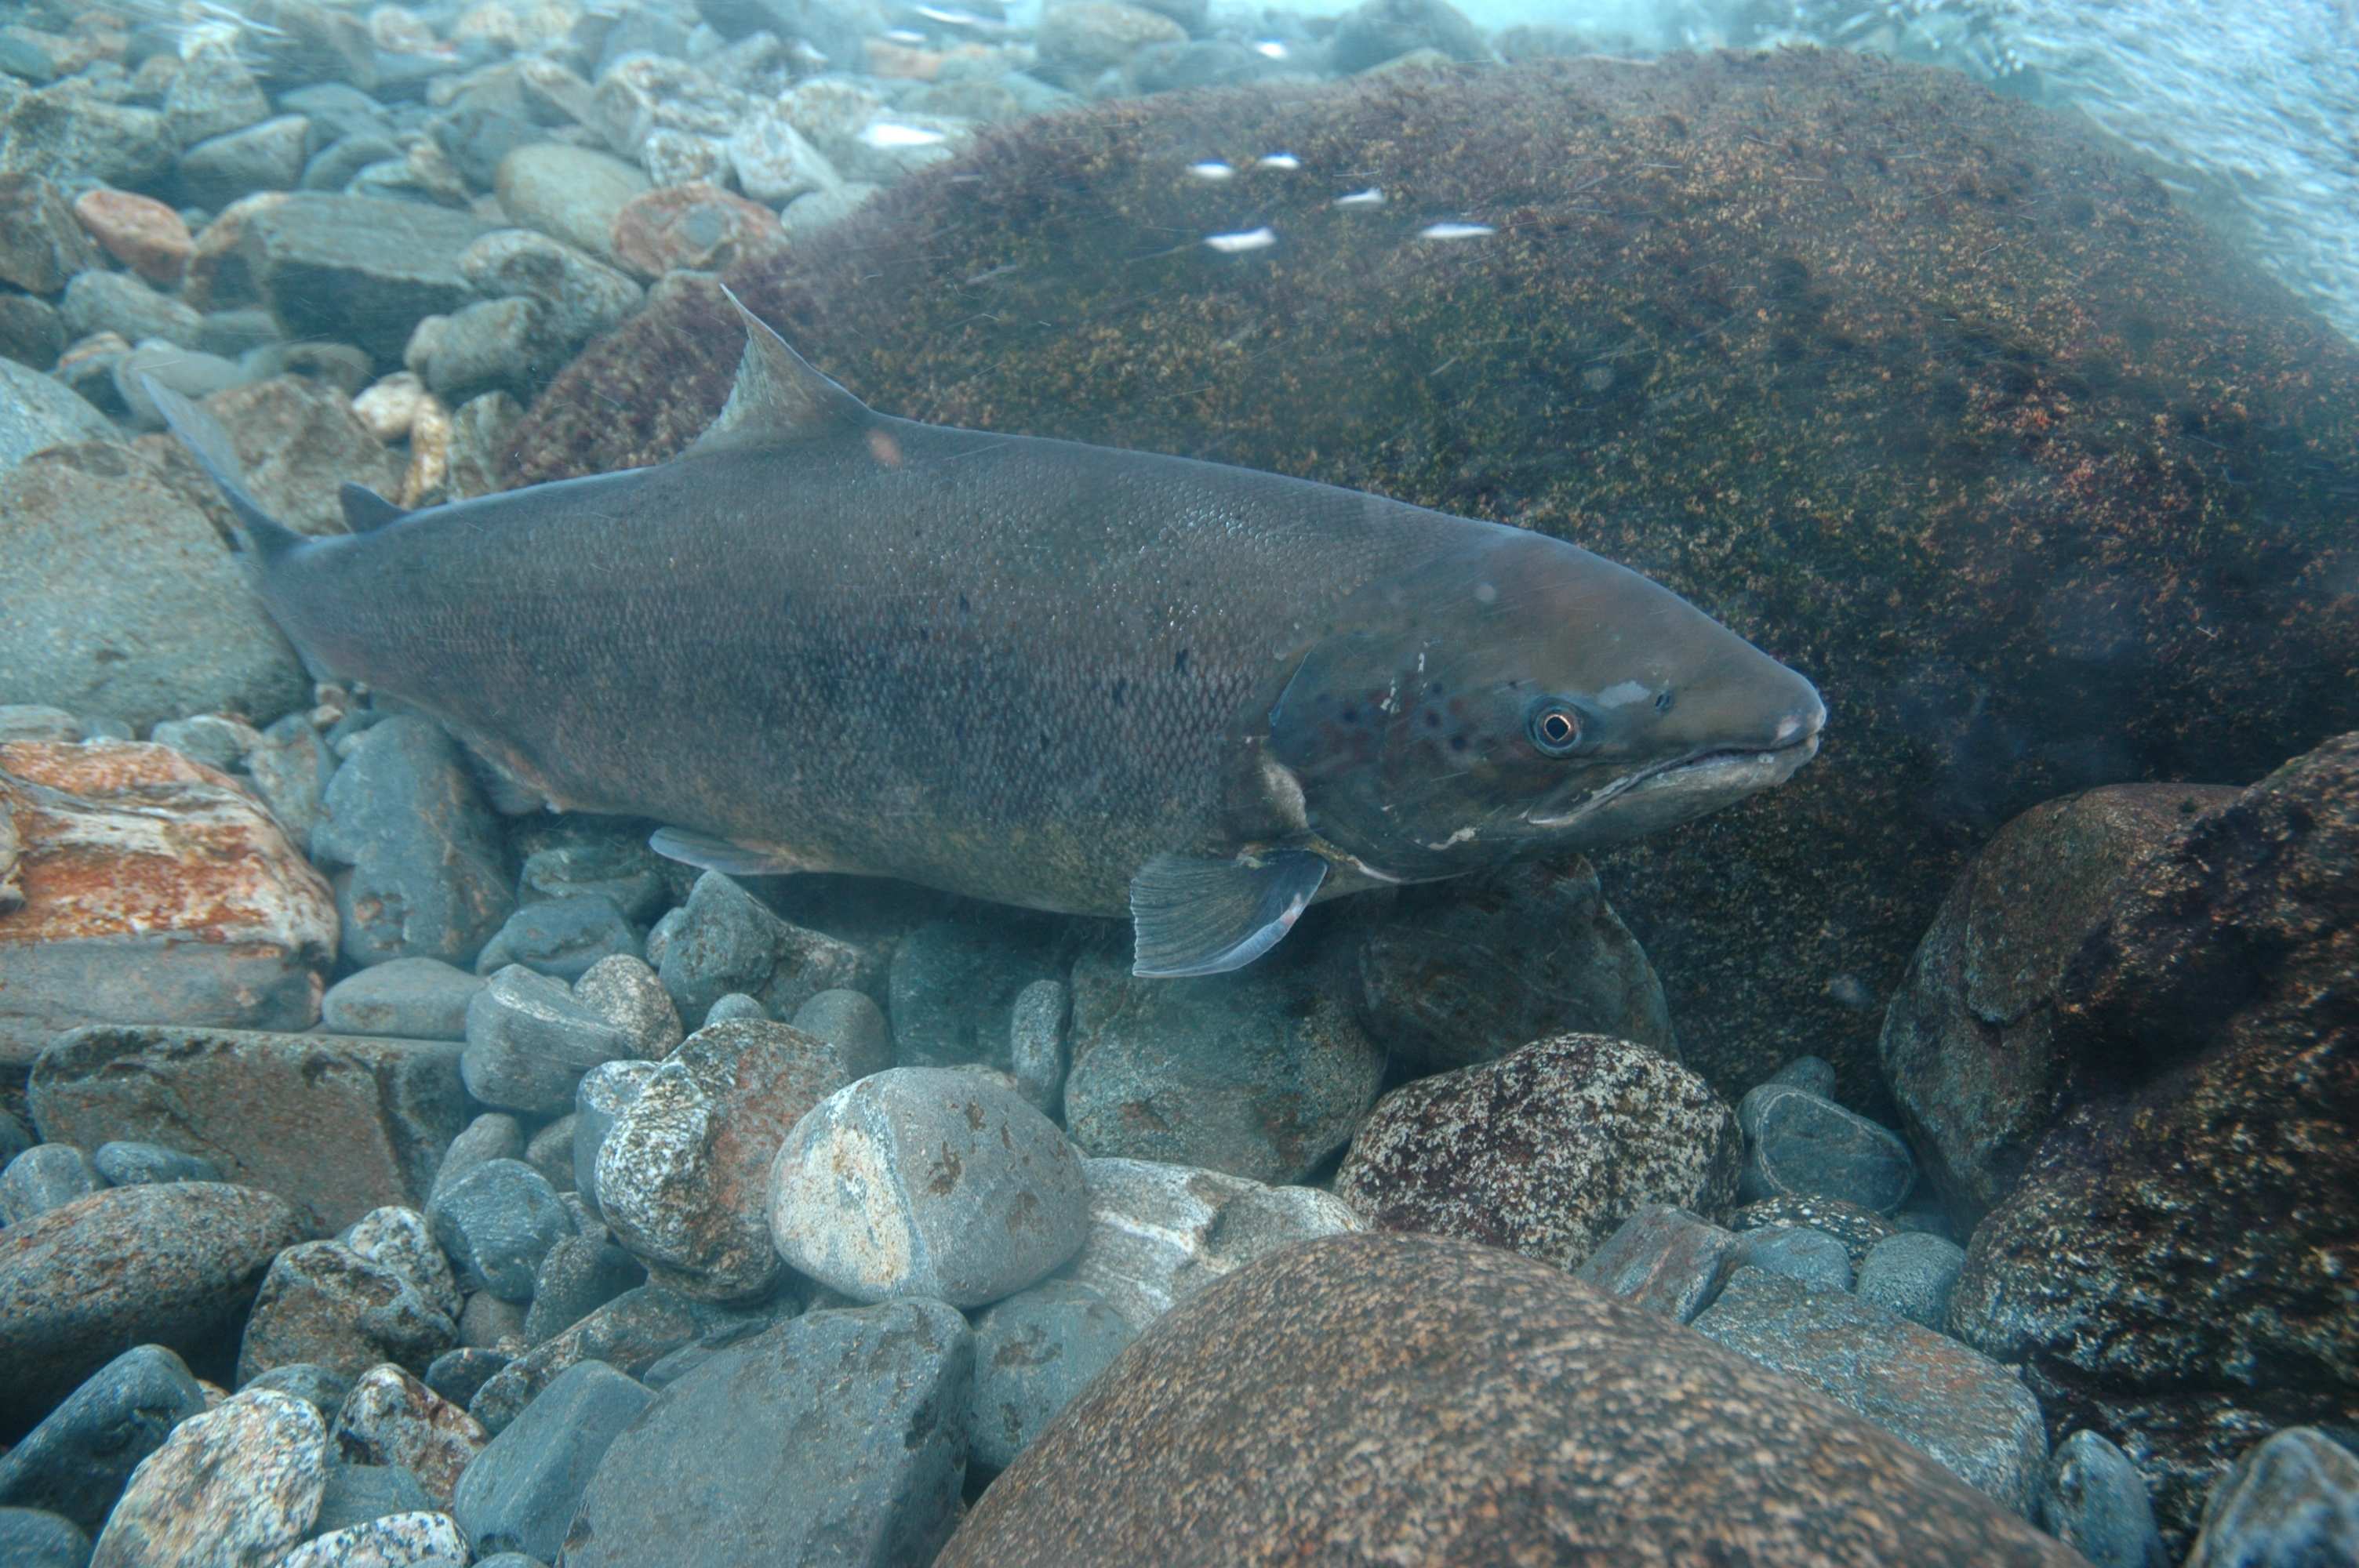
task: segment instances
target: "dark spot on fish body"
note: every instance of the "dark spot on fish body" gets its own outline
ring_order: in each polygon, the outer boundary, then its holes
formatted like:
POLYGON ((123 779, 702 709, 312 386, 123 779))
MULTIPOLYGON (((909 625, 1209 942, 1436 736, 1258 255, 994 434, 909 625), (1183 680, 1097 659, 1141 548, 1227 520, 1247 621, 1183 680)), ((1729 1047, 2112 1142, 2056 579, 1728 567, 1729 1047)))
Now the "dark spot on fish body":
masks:
POLYGON ((1176 654, 1173 664, 1174 675, 1184 678, 1188 674, 1190 654, 1190 650, 1182 648, 1176 654))
POLYGON ((1111 695, 1113 706, 1118 708, 1125 707, 1128 685, 1126 678, 1118 677, 1112 683, 1111 695))

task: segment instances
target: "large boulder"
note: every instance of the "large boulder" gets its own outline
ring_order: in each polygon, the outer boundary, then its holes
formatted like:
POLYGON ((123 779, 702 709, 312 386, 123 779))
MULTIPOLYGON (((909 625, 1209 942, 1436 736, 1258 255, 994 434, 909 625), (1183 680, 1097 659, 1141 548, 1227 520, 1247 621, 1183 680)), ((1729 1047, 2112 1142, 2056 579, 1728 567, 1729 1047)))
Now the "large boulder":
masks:
MULTIPOLYGON (((1768 796, 1603 858, 1604 889, 1661 974, 1684 1055, 1732 1098, 1803 1052, 1836 1061, 1843 1102, 1874 1115, 1877 1013, 1960 867, 1995 825, 2069 789, 2148 777, 2247 778, 2359 718, 2349 492, 2359 480, 2359 352, 2082 125, 1941 71, 1843 53, 1788 50, 1655 60, 1551 59, 1475 74, 1395 71, 1325 87, 1162 95, 988 131, 966 155, 912 175, 839 227, 734 273, 731 286, 837 379, 881 409, 956 424, 1204 457, 1343 483, 1565 536, 1656 576, 1813 678, 1834 714, 1823 759, 1768 796), (1205 183, 1184 166, 1218 152, 1240 165, 1276 146, 1300 167, 1205 183), (1233 255, 1189 241, 1266 225, 1276 243, 1233 255), (1487 235, 1427 237, 1439 217, 1489 226, 1487 235), (1333 202, 1374 186, 1383 204, 1333 202)), ((527 480, 620 467, 672 453, 701 429, 724 395, 743 336, 717 292, 681 287, 588 353, 535 407, 511 446, 527 480)))
POLYGON ((1995 1358, 2021 1364, 2055 1437, 2084 1426, 2118 1444, 2148 1477, 2166 1539, 2183 1549, 2210 1483, 2259 1435, 2294 1424, 2345 1430, 2359 1422, 2359 1321, 2351 1283, 2351 1239, 2359 1227, 2359 733, 2336 739, 2206 812, 2125 870, 2058 980, 2053 1052, 2075 1066, 2076 1094, 2032 1149, 2022 1177, 1975 1229, 1951 1307, 1951 1329, 1995 1358))
POLYGON ((1173 1567, 1314 1562, 1744 1562, 1760 1567, 1907 1563, 1919 1568, 2073 1563, 2073 1554, 1962 1484, 1934 1461, 1789 1381, 1676 1325, 1612 1300, 1546 1263, 1444 1238, 1364 1235, 1316 1240, 1265 1257, 1175 1308, 1113 1361, 987 1490, 938 1561, 938 1568, 1154 1563, 1173 1567))

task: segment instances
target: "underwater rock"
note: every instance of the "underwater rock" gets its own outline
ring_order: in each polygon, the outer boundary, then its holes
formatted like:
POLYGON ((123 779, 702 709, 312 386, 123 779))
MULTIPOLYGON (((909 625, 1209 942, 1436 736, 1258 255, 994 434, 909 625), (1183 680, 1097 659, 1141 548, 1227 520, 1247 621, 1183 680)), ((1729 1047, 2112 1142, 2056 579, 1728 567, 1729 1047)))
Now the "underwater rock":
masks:
POLYGON ((1016 997, 1029 982, 1063 974, 1071 960, 1071 927, 1067 924, 979 905, 963 918, 930 921, 904 936, 895 947, 888 972, 891 1036, 897 1061, 903 1066, 943 1066, 979 1061, 1006 1070, 1013 1065, 1009 1032, 1016 997))
POLYGON ((995 1470, 1008 1466, 1082 1390, 1138 1334, 1094 1289, 1071 1281, 1052 1280, 1008 1296, 975 1318, 975 1375, 972 1406, 972 1463, 995 1470))
POLYGON ((2054 1000, 2055 1054, 2085 1066, 2072 1104, 2034 1149, 2021 1179, 1974 1230, 1951 1307, 1951 1329, 1993 1357, 2020 1364, 2056 1434, 2088 1427, 2121 1445, 2149 1480, 2164 1538, 2178 1551, 2194 1530, 2203 1491, 2224 1465, 2271 1429, 2359 1422, 2359 1332, 2344 1258, 2359 1211, 2359 995, 2348 979, 2359 968, 2359 733, 2330 741, 2208 811, 2122 871, 2102 918, 2068 960, 2054 1000))
POLYGON ((1147 47, 1186 42, 1187 32, 1179 23, 1151 8, 1117 0, 1060 0, 1044 7, 1038 26, 1037 45, 1043 62, 1066 79, 1085 83, 1099 71, 1124 65, 1135 52, 1147 47))
POLYGON ((1368 1234, 1316 1241, 1266 1257, 1181 1305, 1116 1358, 984 1495, 938 1562, 945 1568, 1278 1563, 1311 1556, 1482 1563, 1570 1557, 1743 1560, 1763 1565, 1902 1561, 1930 1568, 2068 1563, 2071 1555, 1909 1447, 1690 1331, 1620 1304, 1541 1262, 1448 1238, 1368 1234), (1575 1445, 1562 1443, 1565 1410, 1592 1411, 1575 1445))
POLYGON ((1490 61, 1495 58, 1477 27, 1446 0, 1366 0, 1338 18, 1328 62, 1337 72, 1349 73, 1369 70, 1417 51, 1430 50, 1452 61, 1490 61))
POLYGON ((426 1209, 435 1238, 451 1258, 462 1285, 472 1292, 484 1291, 511 1303, 529 1301, 542 1260, 559 1239, 576 1231, 573 1220, 556 1192, 539 1173, 519 1160, 497 1159, 484 1162, 435 1192, 426 1209))
POLYGON ((429 1195, 440 1192, 473 1168, 495 1159, 522 1160, 525 1152, 525 1141, 521 1124, 515 1117, 501 1112, 488 1112, 474 1118, 452 1139, 438 1162, 429 1195))
POLYGON ((85 179, 134 189, 155 189, 168 175, 179 141, 171 135, 166 114, 147 107, 112 102, 95 92, 88 77, 74 76, 35 90, 0 96, 0 175, 38 175, 56 181, 78 184, 85 179))
POLYGON ((1918 1172, 1908 1146, 1898 1135, 1816 1093, 1789 1084, 1764 1084, 1746 1093, 1736 1112, 1747 1142, 1739 1192, 1747 1201, 1774 1196, 1841 1199, 1879 1214, 1897 1209, 1915 1184, 1918 1172))
POLYGON ((614 954, 596 961, 573 984, 574 1000, 622 1033, 634 1056, 651 1060, 667 1054, 685 1038, 678 1012, 658 975, 645 961, 627 954, 614 954))
POLYGON ((1951 1297, 1964 1262, 1964 1249, 1940 1237, 1911 1232, 1888 1238, 1871 1248, 1860 1264, 1854 1290, 1861 1298, 1936 1332, 1947 1332, 1951 1297))
MULTIPOLYGON (((432 1505, 416 1477, 404 1467, 338 1462, 332 1464, 313 1530, 322 1535, 391 1515, 429 1510, 432 1505)), ((331 1421, 342 1403, 342 1396, 325 1413, 331 1421)))
POLYGON ((179 1356, 161 1346, 143 1345, 124 1352, 95 1371, 0 1460, 0 1507, 47 1509, 91 1530, 100 1530, 136 1465, 161 1445, 175 1425, 206 1409, 205 1395, 179 1356))
POLYGON ((600 1361, 636 1379, 662 1357, 712 1333, 743 1329, 749 1317, 704 1302, 696 1301, 652 1283, 625 1292, 550 1339, 532 1347, 487 1379, 469 1403, 468 1411, 491 1433, 499 1433, 566 1369, 587 1359, 600 1361))
POLYGON ((625 266, 650 280, 679 268, 715 271, 785 248, 785 238, 773 211, 707 183, 693 182, 648 190, 625 204, 614 218, 612 254, 625 266))
POLYGON ((201 313, 174 297, 160 293, 134 276, 93 266, 72 278, 59 303, 61 323, 71 338, 83 339, 110 331, 135 344, 156 339, 181 348, 193 347, 201 333, 201 313))
POLYGON ((2137 784, 2096 789, 2034 807, 2001 828, 1974 858, 1946 897, 1887 1011, 1879 1050, 1893 1097, 1928 1176, 1962 1224, 1970 1227, 2011 1189, 2063 1103, 2102 1065, 2076 1060, 2059 1045, 2056 988, 2073 953, 2103 918, 2125 870, 2182 829, 2194 814, 2233 797, 2235 791, 2206 786, 2137 784))
POLYGON ((1644 1206, 1627 1219, 1573 1271, 1576 1278, 1637 1308, 1681 1323, 1688 1323, 1712 1302, 1734 1267, 1738 1243, 1734 1234, 1673 1206, 1656 1204, 1644 1206))
POLYGON ((0 1506, 0 1558, 19 1568, 87 1568, 92 1548, 92 1539, 82 1529, 63 1518, 49 1511, 0 1506))
POLYGON ((73 200, 72 211, 82 227, 103 250, 150 283, 166 288, 179 285, 193 247, 193 238, 184 220, 170 207, 152 198, 101 187, 83 191, 73 200))
POLYGON ((71 1144, 51 1142, 35 1145, 14 1156, 0 1172, 0 1226, 16 1226, 107 1186, 86 1151, 71 1144))
POLYGON ((518 296, 538 299, 543 308, 542 330, 550 341, 573 347, 619 324, 641 307, 644 291, 633 279, 572 245, 527 229, 493 231, 476 239, 458 259, 461 273, 486 297, 518 296))
POLYGON ((1216 1170, 1269 1184, 1298 1181, 1345 1143, 1377 1096, 1385 1054, 1364 1032, 1340 990, 1328 950, 1300 937, 1243 970, 1188 979, 1137 979, 1128 947, 1083 954, 1071 971, 1071 1065, 1065 1088, 1066 1126, 1075 1144, 1093 1155, 1160 1161, 1216 1170))
POLYGON ((842 1055, 848 1076, 854 1081, 894 1064, 894 1038, 884 1013, 865 993, 845 988, 818 992, 796 1009, 790 1025, 834 1045, 842 1055))
POLYGON ((1269 1252, 1311 1238, 1362 1230, 1366 1225, 1350 1206, 1331 1194, 1310 1187, 1263 1184, 1226 1173, 1146 1161, 1103 1157, 1082 1162, 1089 1196, 1089 1229, 1081 1249, 1059 1274, 1095 1290, 1135 1330, 1144 1330, 1177 1303, 1269 1252))
POLYGON ((1361 1125, 1335 1177, 1335 1193, 1377 1228, 1441 1233, 1514 1249, 1569 1270, 1577 1267, 1644 1204, 1671 1204, 1709 1217, 1723 1213, 1734 1198, 1741 1146, 1734 1114, 1696 1075, 1645 1047, 1599 1035, 1567 1034, 1529 1044, 1499 1061, 1414 1081, 1386 1095, 1361 1125))
POLYGON ((419 1041, 187 1028, 92 1025, 62 1034, 35 1063, 27 1093, 34 1117, 45 1131, 89 1146, 125 1138, 200 1149, 234 1182, 273 1192, 298 1204, 324 1229, 347 1224, 383 1204, 418 1205, 427 1193, 440 1155, 463 1123, 463 1103, 456 1045, 419 1041))
POLYGON ((64 196, 49 179, 38 175, 0 174, 0 280, 35 295, 56 295, 67 287, 69 281, 99 263, 96 252, 64 196))
POLYGON ((809 1314, 720 1351, 670 1386, 610 1444, 567 1535, 563 1560, 572 1568, 631 1568, 658 1561, 696 1568, 738 1561, 737 1543, 758 1541, 783 1561, 925 1562, 951 1533, 966 1465, 974 1337, 961 1314, 940 1303, 920 1299, 809 1314), (681 1540, 682 1519, 697 1520, 699 1540, 681 1540))
POLYGON ((151 1142, 118 1140, 103 1143, 92 1154, 92 1162, 108 1184, 118 1186, 176 1181, 222 1181, 220 1169, 205 1158, 151 1142))
POLYGON ((440 1313, 455 1317, 461 1309, 462 1296, 449 1260, 433 1234, 430 1220, 418 1209, 387 1205, 372 1211, 342 1232, 339 1238, 360 1258, 390 1270, 416 1289, 440 1313))
POLYGON ((490 1437, 473 1419, 401 1368, 388 1364, 376 1367, 357 1379, 332 1422, 331 1435, 337 1452, 346 1462, 398 1466, 412 1473, 435 1507, 447 1509, 459 1477, 490 1437))
MULTIPOLYGON (((1550 60, 1474 73, 1395 73, 1281 93, 1241 90, 1118 103, 992 133, 958 161, 911 176, 842 226, 732 276, 740 297, 878 408, 956 424, 1194 455, 1329 481, 1571 537, 1677 589, 1818 683, 1834 716, 1824 757, 1788 785, 1735 810, 1600 857, 1605 891, 1660 973, 1684 1057, 1731 1097, 1806 1050, 1835 1063, 1845 1104, 1881 1116, 1873 1049, 1879 1011, 1957 871, 1993 827, 2038 801, 2092 784, 2152 777, 2251 778, 2312 738, 2359 726, 2347 491, 2359 474, 2359 353, 2083 127, 1948 73, 1848 53, 1781 50, 1651 61, 1550 60), (1285 147, 1299 169, 1210 188, 1183 170, 1210 153, 1246 160, 1285 147), (1181 242, 1229 231, 1245 212, 1278 243, 1239 256, 1181 242), (1419 238, 1438 213, 1509 227, 1462 241, 1419 238), (1374 184, 1386 206, 1331 205, 1374 184)), ((678 451, 720 406, 742 341, 717 294, 671 292, 561 375, 516 435, 521 480, 618 468, 678 451)))
MULTIPOLYGON (((309 376, 276 375, 208 397, 204 407, 227 429, 251 494, 276 518, 308 536, 348 532, 339 488, 349 481, 388 493, 400 476, 398 461, 354 413, 347 395, 309 376)), ((175 440, 158 442, 169 470, 186 480, 186 490, 225 523, 231 518, 215 489, 175 440)))
POLYGON ((2204 1510, 2201 1532, 2186 1562, 2186 1568, 2299 1567, 2359 1560, 2359 1456, 2318 1430, 2295 1426, 2280 1432, 2248 1451, 2215 1487, 2204 1510))
POLYGON ((486 227, 469 215, 420 202, 315 191, 276 192, 243 221, 237 241, 238 262, 263 302, 269 306, 291 337, 313 336, 357 344, 381 362, 397 362, 413 325, 423 317, 454 311, 475 297, 456 259, 486 227))
POLYGON ((432 1568, 468 1561, 469 1541, 454 1519, 440 1511, 422 1510, 384 1516, 317 1535, 276 1562, 273 1568, 432 1568))
POLYGON ((191 36, 162 101, 164 115, 174 146, 184 147, 260 123, 271 115, 271 102, 255 81, 235 38, 191 36))
POLYGON ((2077 1431, 2057 1445, 2051 1458, 2042 1519, 2050 1532, 2086 1557, 2093 1568, 2169 1568, 2170 1561, 2157 1528, 2144 1479, 2122 1450, 2093 1432, 2077 1431))
MULTIPOLYGON (((332 1420, 350 1390, 352 1379, 323 1368, 304 1364, 288 1364, 260 1375, 239 1391, 267 1390, 285 1393, 307 1402, 321 1414, 323 1421, 332 1420)), ((200 1385, 201 1391, 210 1394, 211 1385, 200 1385)))
MULTIPOLYGON (((9 563, 11 614, 0 626, 0 688, 15 703, 40 703, 144 725, 193 712, 236 712, 259 724, 308 703, 310 686, 292 650, 259 609, 243 571, 201 509, 185 498, 179 486, 113 439, 113 427, 69 395, 84 410, 74 418, 99 417, 109 439, 76 441, 77 430, 58 427, 39 443, 64 441, 0 474, 0 557, 9 563)), ((21 394, 21 381, 46 381, 0 361, 0 406, 32 408, 31 421, 55 423, 38 395, 21 394)), ((25 417, 0 414, 0 439, 20 437, 25 417)))
POLYGON ((1758 1227, 1740 1234, 1730 1260, 1732 1269, 1751 1268, 1799 1282, 1813 1290, 1842 1292, 1853 1288, 1854 1270, 1847 1249, 1840 1239, 1813 1227, 1779 1225, 1758 1227))
MULTIPOLYGON (((82 440, 114 441, 119 435, 113 424, 92 406, 49 376, 12 362, 0 360, 0 479, 14 471, 26 458, 54 446, 82 440)), ((10 692, 13 706, 27 706, 27 697, 17 688, 24 676, 12 675, 10 692)), ((62 333, 51 315, 50 327, 62 333)), ((27 560, 19 554, 12 561, 27 560)), ((56 357, 54 350, 43 362, 56 357)))
POLYGON ((617 1117, 638 1098, 658 1066, 655 1061, 626 1058, 603 1064, 584 1074, 577 1088, 573 1121, 574 1188, 593 1216, 603 1217, 597 1191, 597 1161, 617 1117))
POLYGON ((538 143, 517 147, 501 159, 494 181, 502 210, 512 222, 539 232, 592 255, 614 258, 615 222, 624 206, 651 188, 646 174, 619 159, 591 149, 553 143, 538 143))
POLYGON ((202 1372, 227 1372, 224 1342, 245 1314, 273 1257, 306 1236, 304 1221, 293 1206, 271 1194, 227 1184, 187 1183, 104 1190, 0 1232, 0 1357, 10 1372, 0 1383, 0 1438, 23 1433, 127 1345, 157 1344, 179 1354, 202 1372))
POLYGON ((318 1366, 353 1378, 383 1362, 395 1362, 420 1372, 456 1339, 457 1324, 393 1269, 363 1258, 340 1241, 301 1243, 280 1253, 265 1277, 246 1325, 238 1361, 237 1383, 242 1387, 266 1370, 291 1364, 318 1366))
POLYGON ((1875 1246, 1899 1232, 1898 1227, 1883 1216, 1840 1198, 1783 1196, 1758 1200, 1739 1206, 1728 1217, 1729 1228, 1741 1235, 1756 1229, 1781 1227, 1807 1227, 1832 1236, 1844 1244, 1852 1265, 1857 1267, 1875 1246))
POLYGON ((1059 979, 1045 979, 1033 981, 1018 992, 1011 1007, 1009 1031, 1010 1070, 1024 1098, 1054 1119, 1063 1116, 1063 1086, 1069 1065, 1070 991, 1059 979))
POLYGON ((310 147, 310 123, 302 115, 282 115, 187 146, 179 156, 177 173, 181 199, 193 206, 213 211, 256 190, 287 190, 296 186, 303 172, 310 147))
POLYGON ((321 1022, 331 1032, 442 1041, 464 1040, 469 1003, 486 987, 485 979, 432 957, 397 958, 356 972, 329 989, 321 1001, 321 1022))
POLYGON ((676 921, 667 915, 660 951, 652 935, 647 949, 682 1019, 701 1019, 719 997, 734 991, 756 995, 774 1015, 792 1012, 813 995, 829 989, 875 989, 879 967, 872 955, 857 946, 783 921, 725 874, 709 871, 699 877, 676 921))
POLYGON ((1793 1377, 1935 1458, 2000 1505, 2027 1519, 2033 1517, 2044 1486, 2048 1447, 2038 1406, 2009 1369, 1944 1336, 1850 1296, 1759 1270, 1739 1267, 1712 1305, 1694 1320, 1695 1331, 1776 1371, 1793 1377))
POLYGON ((192 1568, 236 1568, 239 1564, 277 1562, 303 1538, 318 1510, 329 1462, 327 1435, 318 1412, 299 1399, 273 1391, 242 1392, 179 1424, 162 1445, 139 1465, 95 1544, 91 1568, 141 1568, 167 1562, 192 1568))
POLYGON ((523 1333, 528 1343, 540 1344, 576 1324, 597 1308, 646 1282, 646 1269, 627 1252, 614 1244, 606 1231, 597 1228, 560 1238, 542 1259, 535 1281, 523 1333))
POLYGON ((1419 1071, 1444 1071, 1497 1058, 1537 1039, 1567 1033, 1601 1033, 1650 1047, 1676 1061, 1679 1055, 1660 983, 1644 953, 1603 898, 1587 858, 1516 861, 1488 875, 1402 892, 1394 909, 1358 943, 1359 1018, 1373 1039, 1419 1071))
POLYGON ((614 1437, 645 1411, 654 1396, 647 1387, 598 1361, 583 1361, 561 1373, 520 1415, 488 1444, 462 1474, 454 1493, 452 1512, 479 1552, 526 1552, 545 1562, 554 1560, 586 1487, 614 1437))
POLYGON ((1081 1162, 1054 1124, 1019 1097, 965 1074, 937 1068, 895 1068, 862 1078, 822 1100, 796 1123, 771 1167, 767 1216, 779 1255, 797 1271, 861 1302, 897 1297, 933 1297, 965 1309, 987 1304, 1034 1283, 1071 1258, 1086 1238, 1088 1204, 1081 1162))
POLYGON ((495 973, 468 1005, 462 1067, 470 1093, 486 1104, 531 1114, 558 1114, 572 1104, 582 1076, 604 1063, 632 1054, 633 1041, 625 1033, 582 1004, 562 980, 511 964, 495 973))

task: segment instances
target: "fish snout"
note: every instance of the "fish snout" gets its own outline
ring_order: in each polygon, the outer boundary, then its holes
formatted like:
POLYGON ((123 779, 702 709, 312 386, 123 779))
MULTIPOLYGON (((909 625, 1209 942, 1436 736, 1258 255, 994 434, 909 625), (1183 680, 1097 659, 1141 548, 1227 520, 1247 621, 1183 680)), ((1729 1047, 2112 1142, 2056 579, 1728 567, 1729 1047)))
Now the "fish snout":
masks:
POLYGON ((1827 716, 1826 705, 1815 687, 1809 681, 1796 677, 1801 688, 1800 698, 1776 724, 1773 730, 1773 744, 1780 749, 1814 741, 1823 730, 1827 716))

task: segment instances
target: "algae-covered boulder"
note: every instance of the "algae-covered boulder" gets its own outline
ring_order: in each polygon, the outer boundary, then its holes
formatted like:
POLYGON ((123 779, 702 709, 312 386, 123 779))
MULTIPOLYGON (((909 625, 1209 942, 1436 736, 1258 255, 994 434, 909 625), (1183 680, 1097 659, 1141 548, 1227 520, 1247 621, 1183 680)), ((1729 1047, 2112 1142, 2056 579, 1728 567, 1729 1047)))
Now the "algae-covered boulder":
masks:
MULTIPOLYGON (((1160 96, 994 130, 962 156, 912 176, 825 236, 738 268, 730 282, 830 373, 882 410, 937 421, 1175 452, 1330 481, 1564 536, 1657 576, 1820 683, 1833 714, 1822 757, 1767 796, 1603 858, 1604 890, 1659 969, 1686 1056, 1731 1094, 1803 1052, 1836 1060, 1845 1100, 1875 1108, 1874 1044, 1883 1002, 1970 851, 2012 814, 2075 787, 2145 778, 2242 782, 2359 719, 2359 552, 2349 524, 2359 479, 2359 353, 2075 123, 1940 72, 1848 55, 1787 51, 1657 61, 1552 60, 1487 71, 1398 71, 1335 85, 1160 96), (1238 171, 1222 181, 1190 176, 1206 159, 1238 171)), ((680 288, 576 362, 518 431, 521 480, 614 468, 675 452, 719 406, 743 337, 717 291, 680 288)))

